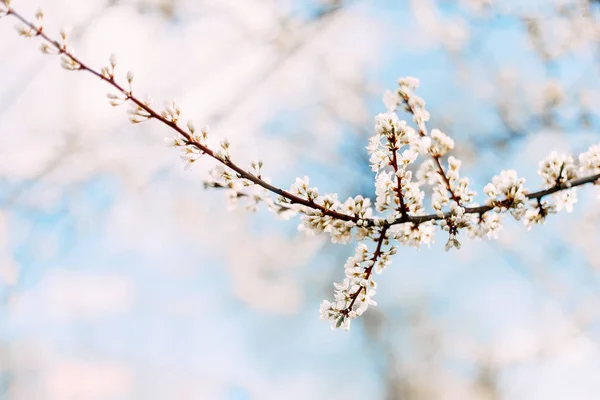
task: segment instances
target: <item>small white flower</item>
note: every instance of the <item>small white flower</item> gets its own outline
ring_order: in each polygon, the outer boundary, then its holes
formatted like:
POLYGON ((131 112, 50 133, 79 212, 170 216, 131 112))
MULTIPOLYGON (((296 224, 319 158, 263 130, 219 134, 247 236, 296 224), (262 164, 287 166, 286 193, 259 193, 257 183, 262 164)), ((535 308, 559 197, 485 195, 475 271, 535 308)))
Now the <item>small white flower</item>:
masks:
POLYGON ((73 71, 81 69, 81 65, 71 57, 75 54, 73 54, 72 50, 67 52, 69 53, 67 54, 63 54, 61 57, 61 65, 64 69, 73 71))
POLYGON ((60 31, 60 35, 64 43, 66 41, 72 30, 72 27, 68 26, 63 26, 60 31))
POLYGON ((19 35, 27 38, 31 38, 37 36, 38 33, 37 30, 31 28, 31 27, 21 24, 17 24, 15 27, 19 35))
POLYGON ((181 110, 175 100, 171 100, 171 101, 166 102, 165 107, 161 113, 161 116, 168 121, 176 124, 180 118, 181 110))
POLYGON ((40 46, 40 51, 45 54, 54 55, 58 54, 58 50, 53 46, 47 43, 48 42, 43 42, 40 46))
POLYGON ((35 13, 35 16, 38 21, 39 21, 43 20, 44 16, 44 11, 40 8, 38 8, 35 13))
POLYGON ((431 132, 431 139, 432 143, 430 149, 431 154, 435 156, 443 156, 454 148, 454 141, 447 135, 443 132, 438 129, 433 129, 431 132))
POLYGON ((195 131, 195 125, 193 120, 189 120, 187 123, 187 127, 190 133, 193 134, 195 131))
POLYGON ((127 97, 118 94, 108 93, 107 96, 111 105, 116 107, 123 104, 127 101, 127 97))
POLYGON ((535 204, 525 212, 523 220, 526 227, 528 231, 532 228, 534 224, 543 224, 548 214, 554 213, 558 212, 556 206, 545 201, 535 203, 535 204))
POLYGON ((399 86, 408 88, 409 89, 414 90, 418 88, 420 84, 420 82, 418 78, 412 77, 403 77, 398 80, 398 82, 399 86))
MULTIPOLYGON (((590 147, 587 151, 579 155, 580 166, 580 170, 582 175, 593 175, 600 174, 600 144, 597 144, 590 147)), ((600 180, 596 182, 600 182, 600 180)))
POLYGON ((459 250, 461 246, 461 244, 457 239, 455 235, 451 234, 445 246, 445 250, 448 251, 452 248, 457 248, 455 249, 459 250))
POLYGON ((494 239, 498 238, 498 233, 502 227, 502 215, 489 210, 481 215, 477 214, 471 214, 472 221, 467 228, 467 232, 470 238, 481 239, 485 237, 489 239, 494 239))
POLYGON ((291 186, 290 193, 297 195, 306 195, 306 192, 309 186, 309 179, 306 175, 302 178, 296 178, 296 179, 295 183, 291 186))
POLYGON ((226 153, 222 150, 220 149, 213 152, 214 156, 221 161, 227 161, 228 157, 226 153))

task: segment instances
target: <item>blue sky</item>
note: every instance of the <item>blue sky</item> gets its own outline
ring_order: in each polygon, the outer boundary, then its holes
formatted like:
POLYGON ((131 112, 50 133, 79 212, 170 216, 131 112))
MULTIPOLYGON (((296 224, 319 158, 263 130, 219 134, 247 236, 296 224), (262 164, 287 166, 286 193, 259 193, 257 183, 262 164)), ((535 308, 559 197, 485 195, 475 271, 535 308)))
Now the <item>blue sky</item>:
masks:
MULTIPOLYGON (((263 260, 248 253, 248 268, 266 280, 292 275, 304 300, 290 312, 270 312, 244 300, 233 274, 245 273, 229 268, 230 254, 259 248, 258 238, 296 238, 297 221, 275 221, 266 211, 240 218, 239 229, 235 224, 237 214, 222 217, 223 193, 203 190, 199 173, 196 186, 186 185, 195 179, 194 170, 181 179, 176 153, 144 187, 130 189, 120 176, 102 172, 63 190, 49 208, 38 209, 25 200, 3 210, 10 222, 9 252, 22 271, 17 287, 0 287, 16 296, 0 312, 0 339, 27 360, 30 355, 16 347, 19 343, 42 347, 49 356, 34 356, 39 375, 68 360, 123 366, 133 384, 114 398, 163 398, 182 382, 210 386, 206 393, 192 385, 189 392, 217 399, 290 398, 383 398, 387 355, 394 354, 410 367, 412 358, 419 360, 427 353, 415 315, 430 322, 443 345, 437 356, 446 374, 468 380, 475 374, 474 361, 460 352, 463 347, 476 347, 483 355, 506 354, 539 344, 548 329, 569 332, 573 309, 597 293, 597 278, 586 257, 568 237, 593 206, 594 197, 582 195, 582 207, 572 215, 559 215, 526 235, 523 225, 509 221, 499 244, 464 241, 462 251, 446 253, 443 248, 446 238, 440 233, 431 249, 401 249, 392 266, 379 279, 377 299, 383 326, 378 342, 357 322, 350 333, 331 332, 326 323, 318 320, 318 304, 332 294, 331 282, 342 277, 344 258, 353 252, 352 246, 326 244, 302 265, 294 261, 307 245, 289 246, 283 256, 266 252, 263 260), (169 220, 181 218, 170 205, 179 199, 199 206, 198 225, 192 230, 182 230, 169 220), (291 263, 284 273, 270 266, 291 263), (131 216, 143 211, 144 223, 131 216)), ((430 127, 443 126, 461 147, 486 132, 501 133, 503 129, 490 102, 474 94, 474 88, 494 84, 488 74, 506 66, 516 71, 523 85, 538 85, 550 76, 571 89, 578 86, 597 89, 593 54, 585 51, 560 58, 548 71, 532 53, 525 40, 523 27, 514 18, 504 17, 472 23, 473 46, 454 58, 438 43, 429 41, 417 46, 407 31, 418 37, 420 28, 406 2, 355 2, 357 9, 383 26, 387 40, 379 47, 377 60, 365 60, 365 80, 378 89, 392 88, 399 76, 411 75, 421 78, 420 95, 425 98, 432 115, 430 127), (462 84, 456 70, 460 62, 468 66, 468 84, 462 84)), ((552 150, 581 151, 598 136, 572 123, 564 130, 540 128, 501 151, 488 149, 465 161, 464 170, 478 191, 501 169, 517 168, 537 190, 536 174, 538 159, 552 150)), ((556 378, 598 391, 593 377, 600 367, 596 348, 570 372, 559 365, 569 351, 540 360, 535 357, 499 365, 502 388, 518 398, 545 398, 535 387, 540 385, 565 390, 556 378)), ((331 164, 311 161, 311 157, 295 157, 292 166, 274 174, 275 182, 290 182, 305 173, 324 192, 355 193, 369 191, 370 172, 365 168, 356 174, 348 151, 366 146, 367 134, 355 135, 356 127, 342 126, 343 138, 337 146, 343 162, 331 164)), ((312 105, 308 101, 302 107, 279 104, 283 111, 264 122, 265 136, 284 138, 308 122, 312 105)), ((18 186, 40 183, 8 178, 0 180, 0 200, 18 186)), ((382 111, 381 92, 364 94, 371 117, 382 111)), ((456 7, 440 6, 442 19, 456 15, 456 7)), ((310 14, 315 5, 301 2, 300 14, 310 14)), ((0 136, 11 127, 0 120, 0 136)), ((49 193, 39 190, 32 195, 44 197, 49 193)), ((587 341, 598 330, 594 323, 587 341)), ((17 383, 31 378, 16 376, 17 383)), ((569 116, 568 106, 559 112, 569 116)), ((416 374, 423 365, 414 363, 416 374)))

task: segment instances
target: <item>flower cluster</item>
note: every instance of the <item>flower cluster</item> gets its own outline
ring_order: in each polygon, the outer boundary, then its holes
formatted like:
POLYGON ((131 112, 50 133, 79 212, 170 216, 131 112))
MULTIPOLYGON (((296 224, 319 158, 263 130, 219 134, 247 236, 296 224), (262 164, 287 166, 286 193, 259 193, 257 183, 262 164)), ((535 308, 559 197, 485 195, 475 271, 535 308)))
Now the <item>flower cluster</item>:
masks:
POLYGON ((484 187, 485 201, 481 206, 473 202, 477 194, 470 187, 470 180, 459 173, 463 162, 449 154, 455 148, 455 141, 439 129, 427 130, 430 114, 426 109, 424 100, 415 94, 419 84, 418 78, 400 78, 397 90, 385 92, 384 103, 387 111, 375 117, 374 133, 366 147, 374 177, 374 202, 362 196, 349 197, 342 202, 335 193, 320 194, 318 187, 310 186, 309 177, 300 178, 287 190, 274 186, 269 178, 262 176, 262 161, 253 161, 248 169, 238 166, 232 158, 229 141, 221 140, 219 148, 210 148, 208 142, 209 128, 197 130, 193 122, 180 126, 182 110, 175 101, 169 101, 162 110, 155 109, 151 100, 137 97, 132 88, 134 74, 130 70, 126 75, 126 83, 120 84, 116 72, 118 63, 115 56, 109 57, 109 63, 98 71, 84 64, 67 44, 70 29, 60 30, 60 40, 52 40, 43 30, 44 12, 36 11, 34 22, 29 22, 12 8, 9 0, 0 0, 0 16, 14 16, 22 23, 17 28, 20 35, 30 38, 37 37, 43 41, 41 49, 44 53, 60 55, 62 66, 68 70, 84 70, 103 80, 113 90, 107 96, 112 106, 129 105, 129 120, 135 124, 151 120, 159 121, 175 135, 164 140, 167 145, 178 148, 186 170, 202 156, 211 157, 217 164, 205 186, 225 190, 231 209, 245 198, 247 210, 255 211, 261 203, 282 218, 301 214, 299 228, 309 234, 328 233, 333 243, 358 242, 355 253, 345 264, 345 279, 335 285, 334 301, 324 301, 321 305, 321 318, 332 322, 332 327, 349 329, 351 321, 364 313, 373 302, 377 287, 372 275, 382 273, 397 250, 393 243, 417 248, 433 244, 437 229, 447 232, 446 250, 461 248, 459 237, 462 230, 471 238, 496 238, 502 227, 504 214, 509 213, 517 220, 522 220, 529 230, 533 225, 544 223, 549 215, 564 210, 570 212, 577 200, 576 187, 589 183, 600 184, 600 144, 591 147, 577 158, 552 153, 538 165, 544 190, 529 192, 515 170, 503 171, 484 187), (395 113, 401 104, 412 117, 413 126, 395 113), (426 192, 431 194, 430 213, 426 206, 426 192))
MULTIPOLYGON (((570 182, 578 178, 578 169, 572 157, 555 152, 551 152, 546 159, 540 162, 538 173, 543 179, 545 188, 549 188, 570 182)), ((542 219, 548 213, 552 213, 560 211, 564 209, 568 212, 572 212, 573 206, 577 201, 577 189, 573 188, 564 190, 553 194, 552 197, 555 202, 552 206, 548 205, 545 210, 538 210, 542 219)), ((537 210, 543 208, 538 204, 537 210)))
MULTIPOLYGON (((37 36, 43 29, 44 18, 44 14, 43 10, 38 8, 35 13, 35 21, 27 25, 19 23, 15 27, 19 35, 23 37, 30 38, 37 36)), ((9 5, 7 2, 7 6, 9 5)))
POLYGON ((370 199, 364 198, 360 195, 353 198, 349 198, 342 204, 337 198, 337 194, 329 194, 322 196, 318 196, 318 189, 313 187, 308 187, 308 178, 304 176, 304 180, 297 179, 296 184, 292 185, 292 194, 296 188, 299 195, 328 211, 333 211, 342 215, 351 216, 352 220, 342 220, 331 215, 324 213, 320 208, 316 209, 309 206, 297 205, 294 208, 297 212, 302 213, 301 222, 298 229, 312 235, 316 233, 324 232, 329 234, 333 243, 340 243, 344 244, 349 243, 352 239, 353 229, 355 229, 355 240, 362 240, 373 232, 373 228, 368 225, 368 221, 372 221, 372 209, 370 199), (299 184, 303 186, 298 187, 299 184))
POLYGON ((525 192, 524 186, 525 178, 517 178, 517 172, 514 170, 504 170, 498 175, 493 177, 492 182, 487 184, 483 190, 488 197, 485 202, 487 206, 491 207, 497 213, 509 211, 517 221, 524 215, 526 209, 526 204, 528 199, 525 192))
POLYGON ((433 186, 432 203, 432 208, 439 213, 451 204, 451 200, 458 205, 471 203, 476 193, 469 189, 470 180, 466 177, 460 177, 460 169, 462 162, 451 155, 448 159, 448 167, 443 174, 434 168, 432 163, 427 163, 424 171, 420 172, 427 182, 433 186))
MULTIPOLYGON (((245 179, 241 178, 227 169, 222 165, 218 165, 210 171, 211 179, 204 182, 205 187, 219 188, 225 190, 225 194, 227 199, 227 207, 230 211, 238 207, 239 199, 243 198, 247 200, 246 205, 246 210, 251 211, 257 211, 259 203, 264 202, 269 203, 271 198, 266 190, 245 179)), ((186 168, 191 164, 187 161, 186 168)))
POLYGON ((440 157, 445 155, 449 152, 454 149, 454 141, 447 135, 443 132, 438 129, 433 129, 431 132, 431 136, 432 144, 430 150, 431 154, 435 157, 440 157))
MULTIPOLYGON (((180 134, 175 137, 168 137, 164 139, 165 145, 169 147, 178 147, 180 150, 180 158, 184 165, 185 170, 189 169, 193 163, 197 161, 204 153, 196 144, 208 145, 207 144, 209 128, 205 127, 199 132, 196 131, 195 123, 191 120, 187 122, 187 127, 189 134, 188 138, 180 134)), ((167 113, 166 109, 163 114, 167 113)))
POLYGON ((550 203, 547 201, 541 201, 538 199, 534 205, 534 206, 526 210, 523 219, 524 223, 529 231, 536 224, 543 224, 546 218, 549 214, 553 214, 557 212, 558 208, 556 204, 550 203))
MULTIPOLYGON (((600 144, 598 144, 590 147, 587 151, 579 155, 580 167, 580 172, 582 176, 587 176, 600 174, 600 144)), ((596 184, 600 184, 600 179, 595 181, 596 184)))
POLYGON ((497 213, 493 211, 488 211, 480 213, 475 213, 471 214, 471 221, 467 229, 468 236, 473 239, 480 239, 484 238, 493 239, 497 239, 502 226, 502 222, 503 214, 497 213))
POLYGON ((417 78, 411 77, 407 77, 398 79, 398 84, 399 86, 397 92, 398 97, 404 101, 407 109, 413 116, 413 120, 414 122, 420 130, 420 135, 426 135, 427 133, 426 123, 430 118, 430 114, 425 107, 426 103, 422 98, 414 94, 414 91, 420 86, 420 82, 417 78))
POLYGON ((408 222, 392 226, 390 230, 390 237, 403 245, 418 248, 423 244, 429 246, 434 242, 435 226, 431 220, 423 223, 408 222))
POLYGON ((396 214, 404 215, 408 212, 417 213, 422 211, 422 205, 423 195, 416 183, 412 181, 412 172, 407 168, 416 161, 419 154, 423 152, 423 140, 412 127, 408 126, 406 121, 401 121, 395 112, 389 112, 384 114, 379 114, 375 119, 375 135, 370 138, 367 148, 370 155, 371 170, 376 172, 375 181, 376 205, 377 211, 381 212, 385 210, 396 210, 396 214))
POLYGON ((153 101, 148 95, 145 99, 140 102, 131 102, 130 107, 128 111, 128 118, 131 123, 136 124, 147 121, 152 118, 152 114, 148 110, 151 106, 153 101))
POLYGON ((396 253, 397 248, 393 246, 387 251, 381 251, 381 243, 385 240, 386 233, 385 229, 381 234, 377 248, 372 256, 364 242, 357 245, 354 255, 348 258, 344 267, 345 277, 341 283, 334 283, 335 293, 333 302, 326 300, 320 306, 321 319, 331 321, 333 329, 342 327, 347 331, 350 327, 351 321, 360 316, 367 310, 369 306, 378 304, 373 300, 377 287, 376 282, 372 279, 373 273, 380 274, 391 262, 391 257, 396 253))

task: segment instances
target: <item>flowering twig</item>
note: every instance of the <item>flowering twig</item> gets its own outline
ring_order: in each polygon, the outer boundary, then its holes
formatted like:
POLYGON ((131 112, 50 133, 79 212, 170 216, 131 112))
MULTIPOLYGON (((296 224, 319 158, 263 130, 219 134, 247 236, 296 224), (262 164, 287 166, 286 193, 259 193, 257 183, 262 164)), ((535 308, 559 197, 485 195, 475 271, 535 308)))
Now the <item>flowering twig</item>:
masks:
POLYGON ((112 106, 130 104, 129 120, 135 124, 154 119, 176 132, 176 136, 167 138, 166 143, 179 149, 186 168, 205 154, 219 162, 204 187, 226 189, 231 205, 243 198, 249 210, 256 210, 259 203, 265 203, 270 210, 283 217, 302 213, 300 228, 308 233, 328 233, 335 243, 358 242, 355 253, 346 261, 344 281, 335 284, 334 302, 324 301, 321 305, 321 318, 332 321, 332 326, 348 329, 352 320, 360 316, 373 302, 376 286, 373 275, 382 273, 397 250, 395 244, 384 250, 393 241, 409 246, 432 245, 436 228, 449 232, 445 250, 461 247, 457 236, 464 229, 471 238, 495 238, 501 228, 503 215, 509 213, 517 220, 523 220, 527 228, 544 223, 548 216, 564 209, 569 213, 577 199, 576 187, 591 183, 600 185, 600 145, 592 146, 575 161, 572 157, 552 153, 539 164, 539 174, 544 182, 544 190, 530 192, 524 188, 525 179, 518 177, 516 171, 501 171, 483 190, 486 196, 485 205, 472 203, 476 193, 469 188, 469 179, 460 175, 461 161, 452 156, 445 157, 454 147, 454 140, 436 128, 428 132, 426 124, 430 116, 424 101, 413 93, 419 84, 417 78, 401 78, 396 93, 389 92, 383 97, 388 111, 375 117, 375 134, 370 138, 367 149, 372 170, 375 174, 375 201, 358 196, 340 202, 335 194, 320 194, 318 188, 309 186, 309 177, 298 178, 288 191, 273 185, 262 173, 263 161, 253 161, 250 169, 244 169, 231 159, 229 141, 221 141, 220 150, 208 147, 208 127, 197 131, 192 120, 180 126, 181 110, 175 101, 171 101, 160 111, 152 106, 151 100, 140 99, 133 91, 134 74, 130 71, 126 75, 127 86, 116 81, 117 58, 111 55, 108 64, 99 71, 89 67, 67 44, 69 29, 61 29, 59 42, 45 33, 43 25, 44 13, 38 10, 32 23, 11 8, 9 0, 0 0, 0 17, 13 16, 21 22, 17 29, 20 35, 31 38, 38 37, 43 40, 41 51, 60 56, 63 68, 74 71, 87 71, 118 91, 107 95, 112 106), (412 115, 416 130, 394 112, 402 102, 412 115), (433 213, 427 213, 424 206, 425 186, 432 188, 431 206, 433 213), (375 243, 372 252, 365 243, 368 239, 375 243), (425 156, 418 168, 414 168, 419 156, 425 156))
MULTIPOLYGON (((118 98, 111 95, 108 99, 115 100, 120 100, 120 105, 131 100, 138 108, 137 113, 143 112, 142 116, 146 119, 155 119, 166 125, 183 137, 184 146, 191 146, 199 150, 202 154, 206 154, 236 172, 240 177, 248 180, 255 184, 260 186, 269 191, 285 198, 292 204, 299 204, 319 211, 333 218, 345 221, 358 221, 357 217, 330 210, 316 203, 294 195, 269 183, 247 171, 236 164, 229 157, 223 157, 195 139, 192 135, 180 127, 176 121, 172 120, 153 109, 149 102, 136 97, 131 90, 128 90, 114 80, 114 69, 116 65, 116 59, 112 55, 110 64, 112 71, 108 73, 99 72, 89 66, 74 54, 73 50, 68 47, 65 43, 68 36, 68 28, 60 32, 64 43, 53 40, 43 30, 43 26, 30 22, 9 6, 11 1, 1 0, 6 6, 5 15, 11 15, 18 19, 26 27, 18 31, 21 35, 29 37, 41 37, 46 43, 41 47, 44 52, 49 53, 52 48, 63 57, 63 65, 66 69, 87 71, 110 85, 125 97, 118 98)), ((128 72, 128 81, 133 81, 133 74, 128 72)), ((133 120, 134 124, 143 121, 133 120)), ((37 15, 43 15, 40 10, 37 15)))
POLYGON ((400 211, 402 218, 406 219, 410 218, 408 214, 408 211, 404 200, 404 196, 402 190, 402 177, 399 173, 398 160, 397 152, 398 148, 395 146, 397 145, 395 137, 392 136, 389 140, 389 144, 391 148, 392 157, 391 164, 397 179, 397 185, 396 190, 397 196, 399 203, 398 210, 400 211))
MULTIPOLYGON (((365 269, 364 274, 364 279, 368 280, 370 278, 374 268, 378 260, 382 254, 381 248, 386 236, 389 226, 384 226, 381 230, 379 236, 377 240, 377 246, 370 260, 369 267, 365 269)), ((362 292, 367 290, 367 286, 361 286, 350 296, 351 300, 349 305, 342 310, 341 309, 341 314, 347 316, 351 312, 354 305, 357 299, 362 292)))
MULTIPOLYGON (((406 109, 413 115, 413 119, 419 128, 419 135, 424 138, 429 136, 426 124, 430 117, 430 113, 425 110, 425 101, 412 92, 418 87, 418 81, 413 78, 408 78, 399 80, 399 88, 397 93, 400 99, 404 102, 406 109)), ((461 200, 456 195, 451 187, 451 183, 442 165, 440 160, 443 155, 454 147, 454 142, 438 130, 433 130, 431 135, 433 140, 439 142, 437 146, 435 145, 429 148, 429 153, 434 161, 438 173, 452 199, 460 206, 461 200)))
POLYGON ((358 245, 354 256, 349 258, 345 266, 345 278, 342 283, 334 283, 335 291, 335 301, 332 303, 326 300, 321 304, 321 319, 332 321, 332 328, 344 327, 348 331, 352 319, 357 318, 365 312, 369 305, 376 305, 376 302, 371 298, 375 295, 377 286, 372 277, 373 272, 380 274, 390 262, 389 257, 396 253, 396 247, 392 246, 387 252, 382 250, 382 246, 386 241, 390 226, 386 224, 379 232, 376 241, 377 245, 371 257, 368 257, 368 251, 365 245, 358 245))
MULTIPOLYGON (((600 181, 600 173, 560 184, 550 188, 531 193, 524 195, 531 200, 540 200, 545 197, 561 191, 570 189, 587 184, 600 181)), ((394 225, 409 222, 419 224, 425 222, 445 219, 451 216, 451 212, 446 212, 441 216, 438 214, 432 214, 420 216, 410 216, 406 219, 401 219, 390 222, 390 225, 394 225)), ((489 205, 482 205, 484 206, 468 207, 464 207, 465 214, 483 214, 494 209, 494 207, 489 205)))

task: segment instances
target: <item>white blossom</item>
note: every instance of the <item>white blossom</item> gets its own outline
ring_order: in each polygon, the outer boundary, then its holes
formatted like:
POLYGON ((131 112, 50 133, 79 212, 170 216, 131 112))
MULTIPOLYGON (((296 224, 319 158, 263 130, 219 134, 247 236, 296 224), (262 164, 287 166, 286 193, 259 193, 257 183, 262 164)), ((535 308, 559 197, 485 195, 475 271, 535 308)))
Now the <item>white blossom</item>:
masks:
POLYGON ((39 48, 42 53, 50 55, 55 55, 59 54, 59 50, 54 46, 46 42, 43 42, 40 46, 40 48, 39 48))
POLYGON ((194 134, 195 130, 196 130, 194 121, 193 120, 189 120, 186 125, 188 130, 191 133, 189 134, 194 134))
MULTIPOLYGON (((129 118, 130 122, 135 124, 140 123, 146 121, 152 117, 150 113, 146 109, 134 102, 132 102, 129 111, 128 109, 129 118)), ((150 107, 152 103, 152 98, 148 97, 141 102, 145 107, 150 107)))
POLYGON ((513 217, 518 220, 522 217, 526 210, 526 205, 527 197, 523 187, 525 180, 524 178, 518 178, 516 170, 502 170, 499 176, 494 176, 491 183, 487 184, 484 188, 484 192, 488 197, 486 204, 494 209, 495 212, 503 212, 509 210, 513 217))
POLYGON ((15 28, 19 35, 23 37, 30 38, 37 36, 38 32, 38 30, 30 27, 21 23, 20 23, 15 26, 15 28))
POLYGON ((410 90, 414 90, 418 88, 420 84, 420 82, 418 78, 412 77, 401 77, 403 78, 399 78, 398 83, 399 86, 410 90))
POLYGON ((573 212, 573 208, 578 199, 577 194, 577 188, 571 188, 573 189, 563 190, 558 192, 551 195, 552 199, 555 203, 556 209, 557 212, 563 210, 569 213, 573 212))
POLYGON ((469 238, 481 239, 485 237, 489 239, 497 239, 499 232, 502 228, 502 221, 503 215, 492 211, 488 211, 481 214, 471 214, 471 223, 466 227, 469 238))
POLYGON ((67 48, 66 53, 65 53, 60 57, 61 63, 62 68, 73 71, 81 69, 81 65, 73 58, 74 54, 73 50, 69 48, 67 48))
MULTIPOLYGON (((425 214, 425 211, 423 205, 425 194, 420 188, 417 182, 412 182, 409 177, 405 177, 403 180, 403 191, 404 203, 407 208, 409 213, 416 216, 425 214)), ((406 174, 408 175, 409 171, 406 174)))
POLYGON ((418 224, 410 222, 405 223, 393 226, 391 229, 393 238, 401 244, 416 248, 420 248, 422 244, 429 246, 434 243, 435 227, 431 221, 418 224))
POLYGON ((72 27, 70 26, 63 26, 60 31, 60 35, 63 42, 64 43, 66 43, 67 40, 72 31, 72 27))
POLYGON ((372 305, 377 305, 372 298, 376 293, 377 285, 373 279, 373 272, 381 272, 389 263, 389 259, 396 251, 395 246, 381 253, 377 260, 370 256, 369 250, 365 244, 361 243, 356 246, 354 255, 348 258, 344 267, 346 277, 339 283, 334 283, 334 302, 326 300, 320 305, 320 318, 331 322, 332 329, 339 328, 349 329, 352 320, 360 316, 372 305))
POLYGON ((177 104, 175 100, 171 100, 171 101, 166 102, 165 107, 161 113, 161 116, 167 120, 175 124, 177 123, 179 119, 181 114, 181 110, 178 104, 177 104))
POLYGON ((309 187, 309 179, 306 175, 302 178, 297 178, 295 183, 291 186, 290 193, 303 197, 309 200, 314 200, 319 196, 318 187, 309 187))
POLYGON ((382 136, 378 134, 369 139, 369 143, 366 147, 368 152, 370 155, 370 162, 371 168, 373 172, 377 172, 381 170, 390 163, 389 155, 385 147, 381 144, 382 136))
POLYGON ((450 234, 448 240, 445 245, 445 251, 449 251, 450 249, 455 248, 458 250, 461 248, 461 244, 456 237, 456 234, 450 234))
POLYGON ((394 134, 394 132, 400 130, 400 121, 396 113, 392 112, 385 113, 379 114, 375 117, 375 130, 376 134, 380 135, 389 136, 394 134))
POLYGON ((394 192, 396 189, 394 175, 392 171, 384 171, 377 174, 375 182, 376 203, 375 203, 377 211, 381 212, 391 207, 394 207, 393 198, 394 200, 394 192))
MULTIPOLYGON (((587 151, 579 155, 580 167, 580 171, 582 175, 593 175, 600 174, 600 144, 597 144, 590 147, 587 151)), ((595 182, 600 184, 600 179, 595 182)))
POLYGON ((110 104, 115 107, 124 104, 128 99, 128 97, 124 95, 120 94, 108 93, 107 96, 108 99, 110 104))
POLYGON ((559 154, 556 152, 551 152, 548 157, 539 163, 539 167, 538 174, 544 179, 545 188, 549 188, 578 178, 578 171, 572 157, 568 156, 565 154, 559 154))
POLYGON ((551 204, 545 201, 541 201, 534 205, 525 212, 524 216, 523 221, 528 231, 532 228, 534 224, 543 224, 548 214, 555 213, 557 212, 557 208, 555 204, 551 204))
POLYGON ((443 132, 438 129, 433 129, 431 132, 431 145, 430 150, 431 154, 437 157, 443 156, 454 148, 454 141, 447 135, 443 132))
POLYGON ((417 172, 417 177, 419 184, 426 184, 431 185, 443 183, 441 181, 441 177, 438 172, 433 160, 429 159, 421 163, 417 172))

